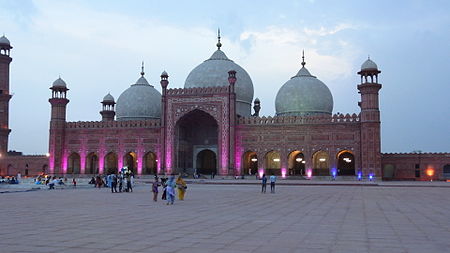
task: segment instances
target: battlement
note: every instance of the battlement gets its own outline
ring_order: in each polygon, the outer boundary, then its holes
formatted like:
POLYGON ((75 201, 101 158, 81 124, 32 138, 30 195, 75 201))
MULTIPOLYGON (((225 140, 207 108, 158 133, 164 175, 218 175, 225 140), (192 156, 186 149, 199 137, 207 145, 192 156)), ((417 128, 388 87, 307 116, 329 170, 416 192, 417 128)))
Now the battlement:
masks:
POLYGON ((167 95, 192 95, 207 94, 211 94, 211 95, 215 94, 228 93, 229 91, 229 86, 220 86, 218 87, 204 87, 184 88, 179 88, 167 89, 166 94, 167 95))
POLYGON ((352 115, 348 114, 335 114, 332 116, 328 115, 312 116, 277 116, 271 117, 273 116, 265 117, 266 116, 260 117, 243 117, 238 119, 238 124, 249 125, 258 125, 281 124, 318 124, 341 123, 351 123, 360 122, 360 117, 354 113, 352 115))
POLYGON ((83 128, 156 128, 161 126, 160 121, 159 119, 153 119, 149 120, 142 120, 120 121, 91 121, 81 122, 83 121, 75 122, 66 122, 66 129, 83 128))

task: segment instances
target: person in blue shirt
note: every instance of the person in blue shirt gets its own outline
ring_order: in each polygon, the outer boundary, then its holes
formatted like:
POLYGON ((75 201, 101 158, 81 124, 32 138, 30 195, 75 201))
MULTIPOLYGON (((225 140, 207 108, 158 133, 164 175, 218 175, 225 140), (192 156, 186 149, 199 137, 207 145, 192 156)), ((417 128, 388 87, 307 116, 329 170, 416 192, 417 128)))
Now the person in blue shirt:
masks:
POLYGON ((271 193, 275 193, 275 183, 277 178, 276 177, 272 172, 272 175, 270 177, 271 193))
POLYGON ((267 178, 265 174, 263 174, 261 179, 262 181, 262 186, 261 193, 266 193, 266 190, 267 178))

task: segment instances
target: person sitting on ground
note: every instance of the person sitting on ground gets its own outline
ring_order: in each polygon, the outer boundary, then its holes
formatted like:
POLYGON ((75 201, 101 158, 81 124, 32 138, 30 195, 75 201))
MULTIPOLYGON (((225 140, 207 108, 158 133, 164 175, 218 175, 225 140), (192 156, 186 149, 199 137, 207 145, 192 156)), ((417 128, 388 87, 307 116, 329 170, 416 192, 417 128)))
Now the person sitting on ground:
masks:
POLYGON ((90 181, 89 180, 88 184, 95 184, 95 179, 93 176, 90 181))

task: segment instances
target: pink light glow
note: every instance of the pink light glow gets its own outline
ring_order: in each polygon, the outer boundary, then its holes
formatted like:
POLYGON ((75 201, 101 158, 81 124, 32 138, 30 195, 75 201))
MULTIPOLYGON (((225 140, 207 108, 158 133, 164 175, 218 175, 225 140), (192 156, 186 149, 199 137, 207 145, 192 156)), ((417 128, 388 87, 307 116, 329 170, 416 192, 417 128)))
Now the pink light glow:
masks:
POLYGON ((167 146, 166 159, 165 163, 166 161, 165 173, 166 173, 170 174, 172 170, 172 159, 171 154, 172 156, 172 151, 170 146, 167 146))
MULTIPOLYGON (((142 175, 143 161, 143 157, 142 155, 138 155, 138 157, 136 161, 137 165, 137 173, 138 175, 142 175)), ((141 152, 138 153, 141 154, 141 152)))
POLYGON ((161 151, 159 148, 156 153, 156 160, 157 170, 157 174, 160 174, 161 170, 161 163, 160 163, 158 158, 161 157, 161 151))
POLYGON ((54 155, 51 151, 50 154, 48 158, 49 160, 49 173, 52 174, 54 173, 54 168, 55 164, 54 159, 54 155))
POLYGON ((264 173, 264 169, 260 168, 259 170, 258 168, 258 172, 260 179, 262 177, 264 173))
POLYGON ((63 162, 62 170, 62 174, 66 174, 67 173, 68 163, 68 156, 69 155, 65 154, 63 156, 62 164, 63 162))
POLYGON ((282 168, 281 170, 282 178, 286 178, 286 172, 287 174, 286 169, 287 168, 282 168))
POLYGON ((104 170, 104 156, 99 156, 99 174, 103 174, 104 170))
POLYGON ((307 169, 307 172, 306 173, 308 178, 311 178, 312 176, 312 170, 311 169, 307 169))
POLYGON ((235 173, 236 175, 240 175, 241 173, 241 156, 238 151, 242 149, 239 148, 236 148, 235 157, 235 173))
POLYGON ((85 174, 85 170, 86 158, 86 152, 82 152, 82 154, 80 158, 80 174, 85 174))

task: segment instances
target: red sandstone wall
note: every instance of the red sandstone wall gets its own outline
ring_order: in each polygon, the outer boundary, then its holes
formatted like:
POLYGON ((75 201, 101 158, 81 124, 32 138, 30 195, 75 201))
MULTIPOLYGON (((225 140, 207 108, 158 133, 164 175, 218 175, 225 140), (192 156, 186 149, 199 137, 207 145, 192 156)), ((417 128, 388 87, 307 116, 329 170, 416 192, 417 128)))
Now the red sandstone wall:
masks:
POLYGON ((446 165, 450 165, 450 153, 388 153, 386 154, 382 154, 382 162, 383 178, 387 180, 418 180, 422 181, 435 180, 445 180, 443 173, 443 167, 446 165), (416 164, 419 165, 420 176, 416 178, 416 164), (431 176, 428 174, 431 170, 435 173, 431 176), (390 170, 389 167, 393 169, 393 174, 390 170))
POLYGON ((35 176, 44 172, 48 172, 48 158, 44 155, 39 156, 25 155, 21 155, 17 156, 8 156, 2 158, 2 165, 0 171, 0 176, 14 176, 20 172, 22 176, 26 176, 26 171, 28 168, 28 176, 35 176))

